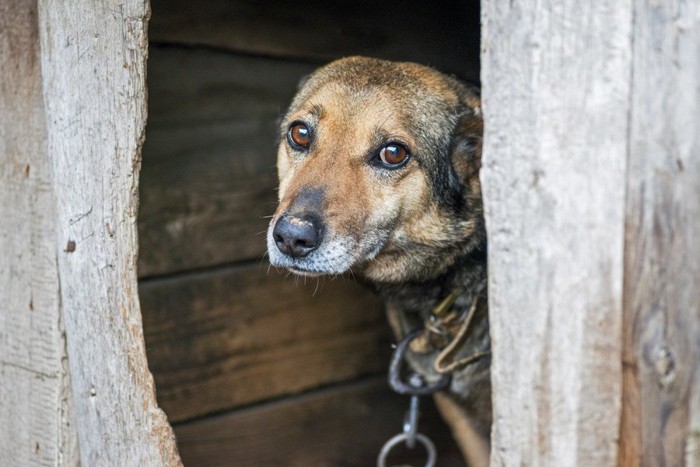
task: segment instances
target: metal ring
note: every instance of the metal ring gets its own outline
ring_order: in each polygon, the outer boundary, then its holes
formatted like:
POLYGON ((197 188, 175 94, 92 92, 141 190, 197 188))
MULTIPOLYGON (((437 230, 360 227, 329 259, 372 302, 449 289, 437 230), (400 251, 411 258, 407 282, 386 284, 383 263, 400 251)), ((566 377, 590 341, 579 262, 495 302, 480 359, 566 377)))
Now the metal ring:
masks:
POLYGON ((411 341, 418 337, 422 334, 423 330, 419 329, 409 334, 398 343, 391 358, 388 381, 390 386, 395 392, 405 395, 429 395, 446 388, 451 383, 451 373, 444 373, 439 380, 434 383, 425 385, 421 387, 416 387, 401 380, 400 374, 401 372, 401 364, 404 359, 411 341))
MULTIPOLYGON (((408 439, 408 435, 405 433, 400 433, 388 440, 384 445, 381 450, 377 460, 377 467, 386 467, 386 461, 390 452, 391 452, 394 447, 408 439)), ((425 447, 427 457, 425 467, 434 467, 437 459, 437 452, 434 443, 426 436, 420 433, 416 433, 416 440, 425 447)))

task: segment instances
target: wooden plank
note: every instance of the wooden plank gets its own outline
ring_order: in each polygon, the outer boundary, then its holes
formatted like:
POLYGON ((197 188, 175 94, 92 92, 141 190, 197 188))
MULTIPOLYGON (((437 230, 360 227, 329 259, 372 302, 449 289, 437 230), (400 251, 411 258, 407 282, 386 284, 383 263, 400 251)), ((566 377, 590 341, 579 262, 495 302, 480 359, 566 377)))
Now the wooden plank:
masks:
POLYGON ((313 388, 320 385, 344 381, 365 374, 385 371, 389 360, 390 340, 382 305, 376 297, 349 279, 311 281, 305 286, 303 280, 260 266, 234 267, 221 272, 213 272, 142 282, 141 293, 148 355, 157 384, 159 402, 171 420, 179 421, 313 388))
MULTIPOLYGON (((241 410, 208 419, 175 426, 184 462, 190 467, 205 466, 210 467, 235 465, 242 467, 253 467, 278 465, 305 467, 367 466, 376 464, 376 457, 383 443, 401 430, 403 417, 408 405, 408 398, 391 393, 383 378, 313 392, 299 397, 241 410)), ((437 445, 439 467, 464 466, 464 462, 450 437, 449 430, 439 418, 430 398, 424 398, 419 430, 430 437, 437 445)), ((396 455, 390 458, 391 465, 423 465, 422 452, 417 448, 413 451, 397 450, 396 455)))
POLYGON ((290 0, 275 0, 263 2, 252 0, 216 0, 207 2, 206 7, 186 0, 154 0, 150 36, 152 41, 216 47, 245 53, 322 62, 348 55, 365 55, 394 60, 414 61, 433 66, 477 83, 479 79, 479 2, 475 0, 452 0, 436 2, 412 1, 402 3, 400 8, 395 3, 358 0, 351 2, 329 2, 321 0, 309 0, 302 5, 290 0))
POLYGON ((0 455, 3 465, 30 466, 53 466, 76 465, 78 460, 77 439, 71 410, 68 373, 63 364, 65 345, 60 314, 59 287, 56 259, 54 205, 46 143, 46 131, 42 87, 36 1, 31 0, 11 0, 0 2, 0 138, 0 242, 4 251, 0 258, 0 421, 0 455))
POLYGON ((697 251, 700 234, 700 77, 700 5, 696 2, 654 2, 635 0, 634 43, 634 65, 630 138, 629 172, 627 182, 624 329, 624 405, 619 466, 663 466, 700 465, 700 311, 700 256, 697 251))
POLYGON ((278 134, 278 120, 291 99, 301 77, 312 71, 312 65, 240 56, 219 52, 167 47, 151 47, 149 61, 149 102, 150 114, 144 151, 139 219, 140 254, 138 271, 142 277, 262 257, 266 249, 264 232, 276 204, 275 142, 278 134))
POLYGON ((156 402, 153 381, 147 366, 136 283, 138 174, 146 115, 145 78, 146 26, 149 10, 146 0, 75 0, 61 3, 58 9, 53 1, 40 0, 39 5, 39 24, 44 98, 46 113, 49 158, 52 164, 56 209, 56 242, 61 304, 63 312, 82 466, 166 466, 181 465, 172 431, 156 402))
POLYGON ((485 127, 483 180, 489 248, 489 291, 493 363, 492 372, 494 412, 491 465, 582 466, 610 466, 616 463, 621 392, 621 343, 625 168, 630 90, 632 9, 629 1, 578 2, 573 0, 542 5, 533 0, 517 2, 483 2, 482 92, 485 127))

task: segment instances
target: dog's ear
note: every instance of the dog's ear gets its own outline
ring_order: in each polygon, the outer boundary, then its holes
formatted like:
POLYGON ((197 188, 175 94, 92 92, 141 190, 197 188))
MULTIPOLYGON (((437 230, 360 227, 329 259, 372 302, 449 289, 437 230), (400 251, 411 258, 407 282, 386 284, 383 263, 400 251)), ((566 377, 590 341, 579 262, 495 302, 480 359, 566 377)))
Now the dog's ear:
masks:
POLYGON ((483 125, 478 108, 471 106, 465 106, 458 114, 457 122, 453 129, 447 150, 449 163, 442 165, 442 170, 437 176, 437 180, 445 180, 445 184, 439 184, 440 194, 438 198, 446 206, 458 213, 465 209, 473 209, 470 200, 480 193, 479 173, 481 162, 482 132, 483 125))
POLYGON ((473 94, 467 96, 468 100, 461 100, 464 104, 458 115, 457 122, 452 133, 449 149, 449 156, 450 160, 448 180, 450 205, 457 211, 465 209, 471 212, 479 211, 480 188, 479 173, 481 165, 481 158, 483 126, 478 98, 473 94))
POLYGON ((450 157, 452 165, 459 180, 465 181, 478 174, 481 163, 481 153, 482 147, 483 123, 477 98, 477 104, 466 105, 461 113, 453 133, 450 148, 450 157))

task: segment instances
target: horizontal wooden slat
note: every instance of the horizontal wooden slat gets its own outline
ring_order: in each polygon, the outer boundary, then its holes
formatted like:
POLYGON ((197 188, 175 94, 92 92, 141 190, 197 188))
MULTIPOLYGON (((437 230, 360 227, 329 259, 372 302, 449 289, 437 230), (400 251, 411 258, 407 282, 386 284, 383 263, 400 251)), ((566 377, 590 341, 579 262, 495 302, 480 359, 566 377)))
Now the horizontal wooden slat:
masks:
POLYGON ((276 202, 275 144, 278 120, 294 93, 300 78, 313 70, 314 66, 191 49, 151 47, 149 62, 149 120, 143 154, 139 224, 140 253, 139 272, 142 277, 260 257, 265 251, 264 232, 276 202))
POLYGON ((433 2, 414 0, 402 3, 399 8, 394 2, 379 2, 371 0, 357 0, 350 2, 330 2, 323 0, 309 0, 303 3, 290 0, 274 0, 263 2, 252 0, 213 0, 203 4, 186 0, 153 0, 149 34, 152 41, 211 46, 253 54, 316 60, 320 62, 347 55, 365 55, 396 60, 410 60, 431 65, 475 82, 479 82, 479 67, 480 21, 478 0, 452 0, 433 2))
POLYGON ((384 372, 390 352, 390 340, 382 305, 376 297, 353 281, 342 278, 331 281, 325 278, 320 282, 290 277, 262 265, 236 268, 224 271, 149 281, 140 286, 148 358, 156 381, 159 402, 171 420, 178 421, 308 389, 321 385, 352 379, 364 374, 384 372))
MULTIPOLYGON (((376 378, 369 381, 318 391, 298 397, 238 411, 225 415, 175 426, 183 462, 189 467, 205 466, 209 467, 224 466, 250 467, 273 466, 306 467, 368 466, 375 465, 377 455, 383 443, 401 430, 403 417, 408 405, 408 398, 390 393, 384 378, 376 378)), ((464 465, 452 440, 449 430, 439 418, 430 398, 422 398, 423 408, 418 429, 436 442, 438 453, 438 466, 445 467, 464 465)), ((423 465, 425 459, 420 448, 410 451, 397 448, 396 455, 389 458, 392 464, 423 465)))

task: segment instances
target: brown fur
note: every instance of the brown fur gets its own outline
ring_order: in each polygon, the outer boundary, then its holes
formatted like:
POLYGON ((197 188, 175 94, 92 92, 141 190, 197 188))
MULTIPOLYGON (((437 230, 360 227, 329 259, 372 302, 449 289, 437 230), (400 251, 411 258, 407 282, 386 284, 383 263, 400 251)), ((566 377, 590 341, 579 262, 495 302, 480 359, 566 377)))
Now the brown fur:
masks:
MULTIPOLYGON (((456 311, 467 309, 485 282, 485 236, 479 179, 482 125, 478 95, 463 84, 432 69, 420 65, 354 57, 333 62, 317 71, 303 83, 282 123, 278 155, 279 205, 270 225, 268 248, 272 264, 305 275, 342 273, 351 270, 366 279, 386 299, 393 328, 400 337, 423 322, 440 300, 455 290, 463 292, 455 305, 456 311), (322 243, 305 257, 291 257, 278 250, 272 230, 280 218, 298 219, 311 213, 323 222, 322 243), (376 164, 376 152, 385 144, 399 142, 409 149, 410 158, 402 168, 390 169, 376 164), (286 134, 292 122, 303 121, 311 130, 311 145, 302 152, 288 144, 286 134)), ((451 403, 441 402, 462 446, 481 446, 481 452, 469 455, 474 459, 484 459, 483 446, 488 446, 491 413, 488 359, 456 373, 449 392, 451 403)), ((486 350, 489 346, 487 310, 480 309, 463 353, 486 350)), ((424 374, 433 375, 435 352, 411 357, 411 364, 424 374)))

